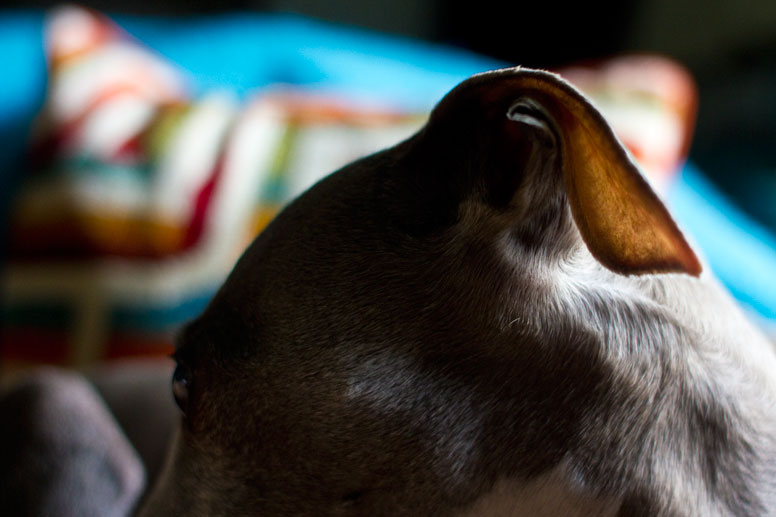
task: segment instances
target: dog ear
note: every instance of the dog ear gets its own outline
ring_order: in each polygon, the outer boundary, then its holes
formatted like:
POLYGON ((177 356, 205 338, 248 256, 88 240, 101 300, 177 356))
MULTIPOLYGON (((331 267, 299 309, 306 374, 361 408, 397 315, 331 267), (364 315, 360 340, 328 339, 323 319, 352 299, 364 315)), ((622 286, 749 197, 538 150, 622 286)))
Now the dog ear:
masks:
MULTIPOLYGON (((517 68, 474 76, 470 84, 483 106, 499 106, 505 109, 502 116, 538 135, 535 127, 543 125, 553 133, 563 183, 574 220, 586 245, 597 260, 612 271, 623 274, 682 272, 698 276, 702 269, 699 261, 663 204, 645 180, 603 117, 579 91, 557 75, 547 72, 517 68)), ((515 134, 526 134, 525 130, 515 134)))

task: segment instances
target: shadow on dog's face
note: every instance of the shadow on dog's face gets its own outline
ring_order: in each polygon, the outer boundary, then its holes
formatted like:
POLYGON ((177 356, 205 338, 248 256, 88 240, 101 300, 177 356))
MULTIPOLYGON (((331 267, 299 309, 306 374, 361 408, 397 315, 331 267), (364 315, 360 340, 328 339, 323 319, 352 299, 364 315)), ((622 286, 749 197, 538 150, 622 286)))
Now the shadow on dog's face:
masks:
POLYGON ((146 513, 306 515, 341 514, 449 514, 464 509, 503 478, 529 479, 555 467, 579 437, 579 424, 611 386, 612 368, 601 360, 595 334, 564 319, 557 277, 572 278, 577 269, 600 282, 627 273, 675 271, 699 273, 698 263, 659 201, 641 178, 600 116, 577 91, 552 74, 525 70, 508 70, 474 77, 451 92, 435 109, 427 126, 410 140, 350 165, 320 182, 283 211, 247 250, 207 310, 180 335, 174 391, 185 415, 164 476, 150 499, 146 513))

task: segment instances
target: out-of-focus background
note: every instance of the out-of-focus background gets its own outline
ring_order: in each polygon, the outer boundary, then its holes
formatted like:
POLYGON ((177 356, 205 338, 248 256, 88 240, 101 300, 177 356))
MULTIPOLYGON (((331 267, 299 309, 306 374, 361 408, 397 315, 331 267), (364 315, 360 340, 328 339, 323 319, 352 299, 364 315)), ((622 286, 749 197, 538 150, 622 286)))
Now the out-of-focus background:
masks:
POLYGON ((716 273, 758 325, 772 334, 776 328, 776 37, 776 3, 765 0, 747 2, 644 0, 587 4, 378 0, 367 2, 288 0, 216 2, 212 0, 120 1, 86 2, 94 10, 58 9, 54 2, 8 2, 0 12, 0 46, 4 53, 0 98, 0 181, 3 251, 0 359, 5 370, 44 362, 83 368, 103 361, 168 354, 175 330, 203 308, 243 248, 281 206, 326 173, 355 158, 391 144, 413 132, 442 95, 467 75, 515 64, 560 70, 594 99, 648 173, 716 273))

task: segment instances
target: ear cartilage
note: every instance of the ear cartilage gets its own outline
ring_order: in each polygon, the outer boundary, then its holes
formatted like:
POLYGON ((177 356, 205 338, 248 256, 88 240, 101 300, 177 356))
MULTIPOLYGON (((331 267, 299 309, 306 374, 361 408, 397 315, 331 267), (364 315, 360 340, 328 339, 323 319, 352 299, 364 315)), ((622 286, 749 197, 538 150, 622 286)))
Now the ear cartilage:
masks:
POLYGON ((539 104, 529 98, 520 98, 511 105, 507 113, 507 118, 511 120, 542 128, 548 128, 549 124, 549 117, 539 104))
POLYGON ((678 272, 699 276, 703 268, 666 208, 643 177, 603 116, 581 92, 556 74, 536 70, 510 69, 481 75, 471 79, 470 87, 477 85, 488 99, 511 97, 516 98, 507 111, 507 119, 551 134, 559 148, 560 166, 567 197, 574 220, 589 251, 604 266, 619 274, 646 274, 678 272))

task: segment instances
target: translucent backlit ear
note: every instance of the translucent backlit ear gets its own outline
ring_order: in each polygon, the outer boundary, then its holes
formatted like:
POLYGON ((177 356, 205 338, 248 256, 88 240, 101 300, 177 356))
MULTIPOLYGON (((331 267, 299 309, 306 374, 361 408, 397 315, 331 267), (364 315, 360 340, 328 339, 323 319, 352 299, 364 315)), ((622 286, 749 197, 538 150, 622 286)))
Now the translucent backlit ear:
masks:
POLYGON ((505 115, 518 122, 528 124, 535 123, 530 113, 524 114, 514 107, 525 106, 544 115, 553 128, 558 149, 563 182, 573 217, 584 241, 595 258, 609 269, 624 274, 683 272, 698 277, 702 269, 699 261, 663 204, 648 184, 604 119, 582 94, 557 75, 536 70, 512 69, 479 76, 472 80, 489 100, 511 98, 511 107, 505 115))

